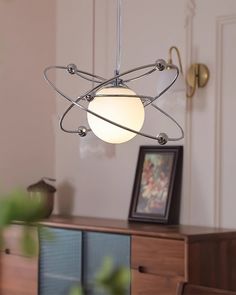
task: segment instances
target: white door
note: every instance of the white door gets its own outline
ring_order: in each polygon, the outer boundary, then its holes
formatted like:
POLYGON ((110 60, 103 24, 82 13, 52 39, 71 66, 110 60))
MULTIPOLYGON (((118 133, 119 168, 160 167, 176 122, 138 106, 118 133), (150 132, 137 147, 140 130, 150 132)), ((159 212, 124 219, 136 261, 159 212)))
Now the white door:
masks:
POLYGON ((184 220, 193 224, 211 225, 236 228, 236 216, 235 212, 236 204, 235 183, 236 159, 235 155, 236 147, 235 129, 236 125, 236 92, 234 87, 236 83, 236 0, 199 0, 195 1, 187 1, 188 12, 187 33, 188 61, 205 63, 210 69, 210 79, 206 88, 198 90, 194 98, 188 101, 186 137, 186 168, 187 174, 185 186, 185 200, 187 204, 184 214, 184 220))

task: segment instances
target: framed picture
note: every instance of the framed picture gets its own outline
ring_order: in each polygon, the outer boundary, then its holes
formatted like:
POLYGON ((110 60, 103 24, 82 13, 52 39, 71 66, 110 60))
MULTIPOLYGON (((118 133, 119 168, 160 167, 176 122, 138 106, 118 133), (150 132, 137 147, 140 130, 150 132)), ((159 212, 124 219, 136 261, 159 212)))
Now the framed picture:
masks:
POLYGON ((167 224, 178 224, 179 220, 180 199, 182 175, 182 170, 183 146, 141 146, 139 152, 138 160, 130 207, 129 214, 129 221, 136 221, 153 222, 167 224))

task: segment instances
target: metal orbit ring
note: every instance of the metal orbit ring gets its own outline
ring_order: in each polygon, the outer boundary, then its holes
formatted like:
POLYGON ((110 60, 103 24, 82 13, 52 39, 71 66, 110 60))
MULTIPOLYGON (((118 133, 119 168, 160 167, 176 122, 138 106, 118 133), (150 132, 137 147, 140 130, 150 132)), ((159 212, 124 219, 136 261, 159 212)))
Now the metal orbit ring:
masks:
POLYGON ((123 129, 142 136, 152 139, 157 140, 159 144, 163 145, 170 141, 176 141, 180 140, 184 138, 184 133, 182 128, 176 120, 170 115, 155 105, 154 102, 172 86, 178 77, 179 73, 179 69, 174 65, 166 64, 165 60, 159 59, 155 63, 142 66, 133 69, 116 75, 110 79, 106 79, 102 77, 83 71, 79 70, 76 65, 70 63, 67 67, 63 66, 50 66, 44 69, 44 77, 51 87, 59 94, 70 102, 71 104, 66 110, 63 114, 60 120, 60 127, 64 132, 71 133, 75 133, 83 137, 88 133, 91 129, 82 126, 75 130, 68 130, 64 128, 63 123, 66 116, 73 107, 76 106, 85 111, 107 122, 123 129), (119 97, 124 97, 124 95, 95 95, 97 91, 106 86, 112 84, 117 86, 121 85, 126 86, 124 83, 130 82, 151 74, 157 70, 161 71, 165 70, 167 66, 172 68, 176 70, 176 74, 170 84, 156 96, 152 97, 151 96, 137 95, 125 95, 127 97, 135 97, 140 98, 145 108, 150 105, 159 111, 173 121, 180 130, 181 134, 179 137, 173 138, 169 138, 166 133, 160 133, 159 135, 155 136, 134 130, 126 126, 121 125, 90 110, 79 102, 84 101, 89 102, 95 97, 103 97, 101 96, 112 97, 116 96, 119 97), (65 94, 58 88, 55 85, 47 76, 48 71, 54 69, 58 69, 67 70, 71 75, 75 74, 81 78, 99 84, 91 89, 81 96, 74 100, 65 94), (150 69, 143 73, 135 76, 129 79, 120 79, 130 74, 143 70, 145 69, 150 69))

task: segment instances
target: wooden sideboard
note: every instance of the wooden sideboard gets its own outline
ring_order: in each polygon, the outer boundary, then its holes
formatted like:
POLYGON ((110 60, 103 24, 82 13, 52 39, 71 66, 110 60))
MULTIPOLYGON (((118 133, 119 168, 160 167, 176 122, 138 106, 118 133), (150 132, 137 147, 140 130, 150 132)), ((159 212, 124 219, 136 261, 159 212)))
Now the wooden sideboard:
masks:
MULTIPOLYGON (((30 295, 37 294, 38 290, 38 257, 28 257, 23 254, 21 248, 21 240, 23 227, 20 225, 13 225, 4 231, 4 244, 1 250, 0 261, 0 295, 30 295)), ((35 239, 37 239, 36 229, 34 227, 35 235, 35 239)))
MULTIPOLYGON (((33 259, 21 256, 16 239, 22 226, 18 224, 13 225, 7 232, 5 247, 1 253, 0 263, 1 267, 1 295, 33 295, 37 294, 44 295, 53 295, 66 294, 60 292, 64 284, 68 284, 74 279, 83 282, 91 280, 90 272, 95 271, 99 261, 99 255, 103 256, 107 253, 113 255, 117 262, 121 261, 131 269, 131 285, 128 293, 135 295, 170 295, 175 294, 178 282, 182 281, 207 286, 232 290, 236 290, 236 231, 212 228, 180 225, 160 225, 140 223, 130 223, 125 221, 106 219, 81 217, 65 218, 53 216, 40 224, 59 237, 50 245, 44 238, 43 234, 39 234, 40 246, 39 256, 33 259), (58 287, 57 291, 45 291, 53 289, 53 284, 58 287), (69 274, 71 267, 74 273, 69 274), (65 266, 64 272, 60 270, 65 266)), ((97 294, 93 289, 92 294, 97 294)))

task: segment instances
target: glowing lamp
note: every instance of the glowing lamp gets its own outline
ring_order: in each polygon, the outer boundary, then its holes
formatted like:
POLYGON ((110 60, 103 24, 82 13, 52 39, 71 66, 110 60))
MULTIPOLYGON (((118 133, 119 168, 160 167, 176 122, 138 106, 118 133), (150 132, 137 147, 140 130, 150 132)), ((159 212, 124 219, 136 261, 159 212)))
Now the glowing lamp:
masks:
MULTIPOLYGON (((93 100, 89 103, 88 110, 98 114, 113 122, 134 130, 136 131, 140 131, 143 125, 145 116, 144 107, 139 97, 137 97, 136 93, 128 88, 117 86, 111 86, 104 88, 100 89, 96 94, 93 100)), ((137 135, 136 134, 116 126, 101 119, 89 113, 87 113, 88 122, 90 127, 94 134, 102 140, 109 143, 115 143, 113 144, 122 143, 128 141, 137 135)))

